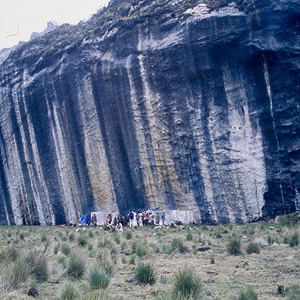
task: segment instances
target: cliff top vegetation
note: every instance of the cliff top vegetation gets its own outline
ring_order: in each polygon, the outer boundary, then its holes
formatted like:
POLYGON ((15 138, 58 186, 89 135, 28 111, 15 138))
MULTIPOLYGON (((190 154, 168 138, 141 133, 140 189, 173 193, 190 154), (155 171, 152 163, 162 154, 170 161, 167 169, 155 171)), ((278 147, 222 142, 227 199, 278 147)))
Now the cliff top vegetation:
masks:
POLYGON ((38 70, 47 65, 48 59, 54 60, 66 53, 70 53, 87 40, 97 37, 102 37, 115 28, 122 30, 128 30, 141 23, 152 21, 165 22, 173 18, 185 18, 188 16, 184 12, 196 6, 201 3, 206 4, 209 11, 213 10, 217 10, 231 3, 235 3, 240 10, 247 12, 250 10, 260 9, 266 6, 270 2, 266 0, 262 1, 256 0, 236 0, 234 1, 228 0, 168 0, 112 0, 108 6, 101 9, 86 22, 81 22, 77 25, 63 24, 58 28, 17 48, 3 64, 8 65, 14 62, 18 62, 30 65, 39 65, 38 70))

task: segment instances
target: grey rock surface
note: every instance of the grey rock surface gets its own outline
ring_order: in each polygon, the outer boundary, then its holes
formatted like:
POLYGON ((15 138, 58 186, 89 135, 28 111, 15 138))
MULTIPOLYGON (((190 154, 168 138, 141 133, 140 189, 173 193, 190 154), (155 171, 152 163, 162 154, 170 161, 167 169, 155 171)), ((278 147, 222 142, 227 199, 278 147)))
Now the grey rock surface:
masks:
POLYGON ((300 2, 295 0, 212 1, 148 0, 114 1, 89 20, 76 26, 64 25, 19 47, 0 66, 0 224, 60 224, 72 221, 74 215, 103 210, 125 213, 131 210, 151 208, 189 210, 198 214, 201 223, 251 222, 265 216, 273 216, 299 209, 300 116, 299 112, 300 74, 300 2))

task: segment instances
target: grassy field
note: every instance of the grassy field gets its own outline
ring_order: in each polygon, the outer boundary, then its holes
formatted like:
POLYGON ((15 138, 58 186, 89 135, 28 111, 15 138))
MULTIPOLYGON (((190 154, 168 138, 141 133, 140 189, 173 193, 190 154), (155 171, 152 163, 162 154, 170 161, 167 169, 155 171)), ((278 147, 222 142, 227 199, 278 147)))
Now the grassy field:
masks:
POLYGON ((32 299, 27 292, 40 294, 35 299, 78 299, 82 300, 111 299, 209 299, 268 300, 279 299, 300 300, 300 263, 299 240, 300 225, 296 222, 298 215, 294 214, 276 223, 272 221, 241 225, 196 226, 188 224, 182 228, 124 228, 124 234, 105 231, 101 227, 87 228, 78 232, 73 227, 38 227, 4 226, 0 227, 0 298, 4 300, 13 299, 32 299))

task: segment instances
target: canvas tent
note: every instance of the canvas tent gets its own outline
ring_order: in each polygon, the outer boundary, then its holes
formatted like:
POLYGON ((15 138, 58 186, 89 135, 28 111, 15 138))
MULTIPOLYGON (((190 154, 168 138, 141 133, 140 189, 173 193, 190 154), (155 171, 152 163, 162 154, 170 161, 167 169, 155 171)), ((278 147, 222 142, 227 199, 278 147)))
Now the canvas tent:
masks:
POLYGON ((91 217, 88 213, 88 215, 81 215, 80 218, 80 224, 84 225, 85 224, 90 224, 91 222, 91 217))

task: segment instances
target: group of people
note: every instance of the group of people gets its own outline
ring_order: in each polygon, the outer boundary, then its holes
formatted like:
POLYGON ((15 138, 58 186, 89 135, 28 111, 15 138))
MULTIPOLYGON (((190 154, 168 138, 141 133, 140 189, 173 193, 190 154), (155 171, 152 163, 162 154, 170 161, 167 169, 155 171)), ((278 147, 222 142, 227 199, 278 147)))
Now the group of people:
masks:
POLYGON ((107 229, 113 226, 118 229, 117 227, 126 226, 133 227, 134 225, 134 219, 136 222, 137 226, 146 226, 165 225, 165 222, 166 216, 164 211, 160 216, 159 212, 156 212, 156 214, 149 212, 139 212, 135 213, 131 210, 127 215, 121 216, 121 214, 120 214, 116 217, 112 218, 112 214, 108 214, 107 219, 106 217, 105 229, 107 229))
MULTIPOLYGON (((119 214, 113 218, 112 214, 108 214, 104 225, 104 229, 107 230, 114 228, 119 232, 123 232, 123 226, 133 227, 135 223, 133 222, 136 221, 136 226, 152 226, 165 225, 165 221, 166 217, 165 212, 160 213, 158 212, 154 213, 150 212, 139 212, 135 213, 131 210, 127 215, 123 215, 119 214)), ((91 224, 87 224, 97 227, 97 217, 95 213, 91 217, 91 224)), ((73 225, 77 226, 78 220, 76 216, 75 216, 73 221, 73 225)))
POLYGON ((136 216, 138 226, 140 226, 138 220, 142 219, 141 220, 143 226, 151 226, 160 225, 160 219, 163 226, 164 224, 165 226, 165 213, 164 211, 160 217, 159 212, 156 212, 156 214, 149 212, 150 213, 142 212, 140 217, 138 213, 136 216))
MULTIPOLYGON (((151 212, 145 212, 139 213, 138 211, 135 216, 137 226, 152 226, 165 225, 165 220, 166 216, 164 211, 160 216, 159 212, 156 212, 156 214, 151 212)), ((134 215, 135 214, 131 211, 129 215, 129 221, 131 220, 133 221, 129 223, 129 226, 132 227, 133 225, 134 215)))

